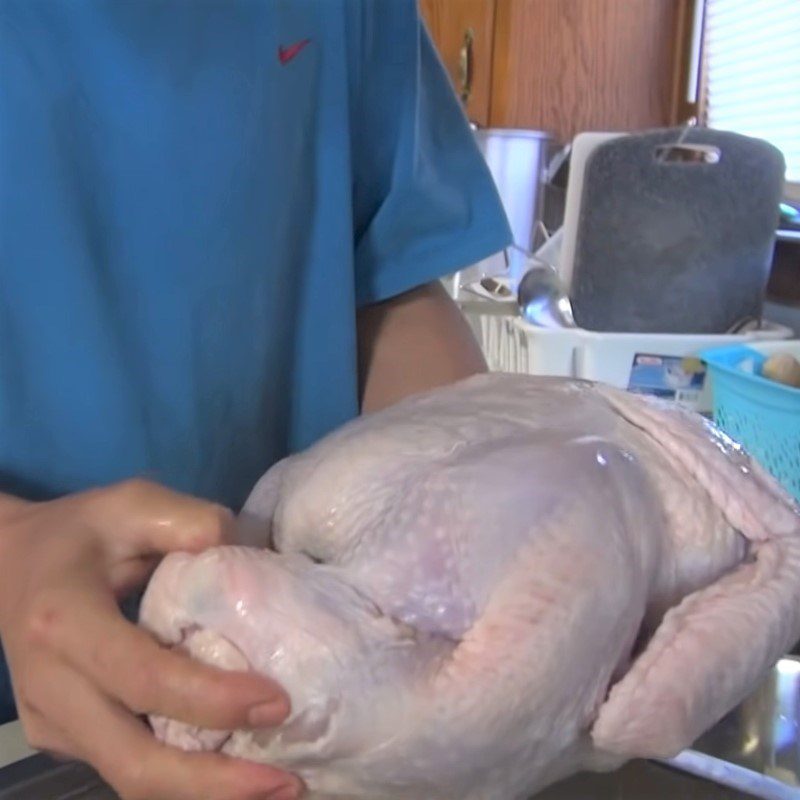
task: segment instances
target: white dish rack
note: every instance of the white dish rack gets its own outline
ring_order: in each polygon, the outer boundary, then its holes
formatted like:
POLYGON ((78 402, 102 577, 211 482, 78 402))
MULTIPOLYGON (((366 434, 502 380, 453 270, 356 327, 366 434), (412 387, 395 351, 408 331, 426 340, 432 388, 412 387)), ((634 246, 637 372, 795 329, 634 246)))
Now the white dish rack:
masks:
POLYGON ((498 303, 480 302, 461 303, 462 310, 479 342, 491 370, 535 375, 569 377, 601 382, 624 389, 669 397, 701 413, 709 413, 711 409, 710 381, 706 380, 705 370, 696 355, 708 347, 751 341, 791 339, 792 330, 785 326, 767 322, 758 330, 728 335, 697 335, 601 333, 579 329, 534 327, 498 303), (648 385, 640 376, 658 374, 657 385, 648 385), (649 373, 642 371, 641 362, 648 364, 649 373))

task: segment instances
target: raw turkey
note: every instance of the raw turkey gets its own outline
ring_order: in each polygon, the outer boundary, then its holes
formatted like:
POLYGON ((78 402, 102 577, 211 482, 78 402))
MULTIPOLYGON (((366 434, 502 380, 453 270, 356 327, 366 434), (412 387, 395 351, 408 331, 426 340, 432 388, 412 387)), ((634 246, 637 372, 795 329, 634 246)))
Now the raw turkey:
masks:
POLYGON ((292 713, 285 725, 273 730, 204 731, 165 719, 152 720, 158 737, 185 749, 211 749, 284 767, 302 776, 314 798, 368 798, 372 800, 515 800, 575 771, 615 768, 631 757, 672 757, 741 701, 800 636, 800 512, 785 493, 745 453, 702 418, 662 402, 576 381, 490 374, 420 396, 348 424, 307 451, 277 464, 256 486, 241 516, 241 545, 166 557, 150 582, 142 607, 142 623, 164 643, 224 669, 253 669, 279 680, 291 697, 292 713))

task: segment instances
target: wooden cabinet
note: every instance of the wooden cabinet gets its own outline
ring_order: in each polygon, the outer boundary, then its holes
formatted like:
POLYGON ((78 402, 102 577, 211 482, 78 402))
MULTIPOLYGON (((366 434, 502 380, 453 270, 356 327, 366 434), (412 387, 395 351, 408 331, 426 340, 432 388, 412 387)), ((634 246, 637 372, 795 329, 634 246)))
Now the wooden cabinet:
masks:
POLYGON ((496 0, 420 0, 420 8, 457 92, 463 98, 469 119, 482 126, 488 126, 490 122, 490 102, 492 91, 491 79, 494 41, 496 0))
POLYGON ((628 130, 669 125, 681 119, 679 81, 685 72, 680 61, 687 26, 691 25, 692 0, 420 0, 421 10, 457 90, 462 90, 465 36, 472 35, 472 86, 466 105, 469 118, 483 126, 545 129, 564 142, 581 130, 628 130))

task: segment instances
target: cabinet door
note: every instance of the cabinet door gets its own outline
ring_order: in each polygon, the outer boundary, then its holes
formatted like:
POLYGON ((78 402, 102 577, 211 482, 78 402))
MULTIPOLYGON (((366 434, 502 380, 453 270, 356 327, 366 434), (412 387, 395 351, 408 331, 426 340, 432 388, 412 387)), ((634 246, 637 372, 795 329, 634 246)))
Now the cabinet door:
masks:
POLYGON ((456 92, 463 97, 467 114, 472 121, 482 126, 488 125, 491 84, 492 56, 495 0, 419 0, 420 10, 440 55, 449 73, 456 92))
POLYGON ((684 0, 496 0, 493 72, 489 124, 498 127, 518 127, 548 130, 564 142, 581 130, 621 130, 659 127, 670 123, 677 42, 684 0))

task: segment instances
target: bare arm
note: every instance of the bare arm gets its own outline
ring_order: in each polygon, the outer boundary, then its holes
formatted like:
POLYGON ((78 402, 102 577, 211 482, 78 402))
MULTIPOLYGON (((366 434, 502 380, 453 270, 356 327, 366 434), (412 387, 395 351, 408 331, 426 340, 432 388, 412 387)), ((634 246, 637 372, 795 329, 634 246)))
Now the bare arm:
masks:
POLYGON ((359 313, 358 324, 360 387, 363 413, 377 411, 411 394, 452 383, 474 374, 486 371, 486 364, 479 346, 460 311, 438 281, 419 288, 385 302, 369 306, 359 313))

